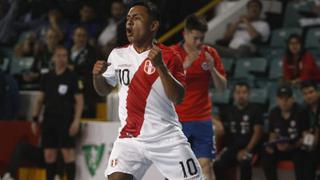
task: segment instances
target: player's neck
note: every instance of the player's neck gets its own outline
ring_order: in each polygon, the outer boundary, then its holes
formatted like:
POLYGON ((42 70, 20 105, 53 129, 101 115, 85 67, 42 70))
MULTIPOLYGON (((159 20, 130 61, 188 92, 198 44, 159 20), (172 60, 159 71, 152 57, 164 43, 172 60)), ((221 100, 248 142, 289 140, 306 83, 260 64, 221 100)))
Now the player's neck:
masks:
POLYGON ((190 47, 187 43, 183 43, 183 47, 186 52, 189 53, 193 52, 199 49, 196 48, 191 46, 190 47))
POLYGON ((153 43, 152 41, 148 41, 144 43, 133 43, 133 47, 139 54, 144 52, 152 48, 153 47, 153 43))

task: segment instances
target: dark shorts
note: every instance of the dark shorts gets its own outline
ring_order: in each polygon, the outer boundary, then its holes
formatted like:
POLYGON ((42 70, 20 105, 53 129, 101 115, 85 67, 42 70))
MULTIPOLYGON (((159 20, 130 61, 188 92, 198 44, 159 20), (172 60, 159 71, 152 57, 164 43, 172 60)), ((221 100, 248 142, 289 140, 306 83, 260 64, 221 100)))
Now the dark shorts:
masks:
POLYGON ((72 121, 73 120, 67 119, 51 119, 46 118, 48 119, 44 119, 42 126, 42 147, 45 148, 53 148, 57 149, 64 148, 74 148, 75 146, 75 138, 70 136, 69 133, 69 129, 71 125, 72 121))
POLYGON ((200 121, 198 121, 182 122, 182 128, 184 133, 188 139, 188 140, 191 145, 191 147, 195 154, 197 158, 208 158, 212 159, 215 158, 214 135, 211 118, 210 120, 200 121))

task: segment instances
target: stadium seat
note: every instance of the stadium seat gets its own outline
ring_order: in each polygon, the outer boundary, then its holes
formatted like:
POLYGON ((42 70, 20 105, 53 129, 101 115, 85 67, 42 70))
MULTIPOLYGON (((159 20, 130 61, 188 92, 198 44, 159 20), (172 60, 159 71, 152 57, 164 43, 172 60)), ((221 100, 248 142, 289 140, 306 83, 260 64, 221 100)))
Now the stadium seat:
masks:
POLYGON ((2 71, 7 72, 9 68, 10 63, 10 59, 6 57, 2 59, 0 59, 0 61, 3 61, 1 62, 0 63, 0 67, 2 71))
POLYGON ((306 12, 310 11, 311 7, 313 4, 313 2, 312 1, 306 2, 308 1, 298 2, 295 1, 288 3, 286 8, 284 18, 283 27, 300 27, 299 20, 302 16, 301 16, 300 12, 306 12))
POLYGON ((225 57, 221 58, 222 62, 222 63, 224 66, 225 71, 229 74, 232 74, 232 70, 234 63, 234 59, 230 58, 223 58, 225 57))
POLYGON ((231 90, 229 89, 227 89, 223 91, 219 91, 215 89, 214 89, 210 92, 212 92, 212 97, 214 105, 215 104, 228 104, 230 101, 231 90))
POLYGON ((34 57, 26 57, 22 58, 13 58, 11 62, 10 69, 10 74, 20 74, 31 69, 32 66, 34 61, 34 57))
POLYGON ((311 28, 313 29, 309 29, 307 33, 305 43, 305 47, 309 49, 314 49, 319 50, 320 48, 320 28, 311 28))
POLYGON ((272 33, 271 42, 270 44, 272 48, 286 48, 286 42, 288 38, 291 34, 297 34, 301 35, 302 33, 302 32, 301 28, 284 28, 282 29, 274 30, 272 33))
POLYGON ((305 102, 304 101, 303 96, 301 91, 298 87, 294 87, 296 88, 293 88, 293 95, 295 99, 295 101, 301 104, 305 102))
POLYGON ((282 57, 276 57, 272 58, 270 63, 269 78, 272 79, 278 79, 282 77, 283 76, 282 67, 283 63, 282 61, 282 57))
POLYGON ((265 58, 260 58, 260 57, 258 58, 247 58, 237 59, 236 64, 234 75, 234 78, 251 78, 254 76, 250 73, 263 73, 266 71, 267 67, 267 62, 265 58))
POLYGON ((250 92, 250 101, 253 103, 261 104, 265 104, 267 102, 268 96, 268 89, 266 88, 252 88, 250 92))

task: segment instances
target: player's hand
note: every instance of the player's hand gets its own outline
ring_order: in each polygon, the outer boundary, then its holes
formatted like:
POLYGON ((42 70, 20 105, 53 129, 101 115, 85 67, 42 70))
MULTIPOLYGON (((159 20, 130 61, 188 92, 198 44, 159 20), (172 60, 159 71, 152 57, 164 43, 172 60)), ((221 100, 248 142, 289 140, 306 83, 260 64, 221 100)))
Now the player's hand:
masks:
POLYGON ((205 52, 205 56, 207 64, 208 64, 209 70, 213 69, 214 65, 214 59, 206 50, 205 52))
POLYGON ((31 130, 34 135, 37 135, 38 133, 38 124, 36 122, 32 122, 31 125, 31 130))
POLYGON ((94 65, 92 72, 94 76, 102 75, 107 69, 109 65, 110 67, 111 63, 109 63, 104 60, 97 60, 95 64, 94 65))
POLYGON ((277 144, 277 149, 282 152, 288 151, 289 149, 289 144, 287 143, 281 143, 277 144))
POLYGON ((73 137, 74 136, 78 133, 80 125, 79 121, 73 121, 73 122, 70 127, 69 130, 69 135, 73 137))
POLYGON ((162 57, 162 52, 160 48, 156 46, 153 46, 153 47, 150 51, 148 55, 148 59, 149 59, 154 67, 159 67, 164 65, 164 63, 162 57))

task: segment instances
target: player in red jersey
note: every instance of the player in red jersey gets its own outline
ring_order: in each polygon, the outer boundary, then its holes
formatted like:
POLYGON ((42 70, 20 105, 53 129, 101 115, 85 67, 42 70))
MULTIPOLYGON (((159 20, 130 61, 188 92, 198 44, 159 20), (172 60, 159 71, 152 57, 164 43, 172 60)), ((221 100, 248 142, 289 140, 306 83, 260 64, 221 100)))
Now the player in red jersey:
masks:
POLYGON ((171 48, 177 51, 183 59, 183 64, 186 74, 186 91, 183 103, 176 105, 176 110, 183 127, 183 131, 191 144, 191 146, 199 161, 204 174, 208 180, 213 179, 212 166, 212 160, 214 156, 213 133, 211 115, 212 104, 209 95, 209 84, 211 80, 216 88, 222 90, 226 88, 226 82, 227 84, 226 76, 223 65, 221 62, 220 57, 215 49, 207 45, 203 44, 204 37, 207 30, 207 23, 205 19, 201 17, 197 17, 196 15, 191 15, 186 18, 183 36, 184 36, 184 41, 172 46, 171 48))

